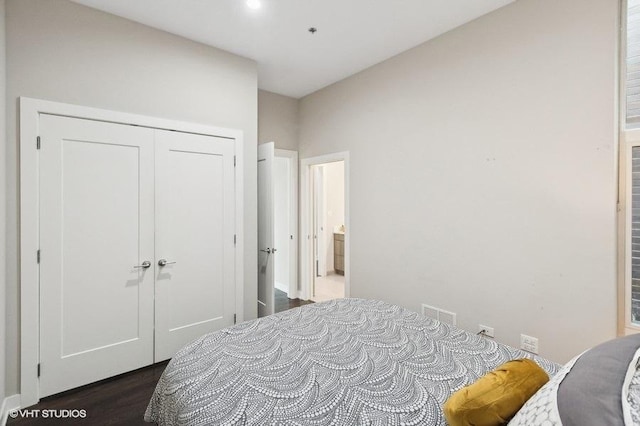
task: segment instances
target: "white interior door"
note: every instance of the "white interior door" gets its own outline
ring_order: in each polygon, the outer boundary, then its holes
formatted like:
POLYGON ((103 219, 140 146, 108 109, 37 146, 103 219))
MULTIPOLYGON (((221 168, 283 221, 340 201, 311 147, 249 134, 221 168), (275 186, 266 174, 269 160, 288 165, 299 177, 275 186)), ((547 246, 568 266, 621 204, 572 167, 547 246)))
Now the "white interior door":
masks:
POLYGON ((291 223, 294 219, 291 214, 291 172, 290 167, 291 159, 287 157, 279 157, 276 152, 273 165, 274 192, 273 196, 274 206, 274 214, 273 218, 274 232, 274 246, 277 247, 277 256, 273 256, 274 264, 274 274, 275 288, 286 293, 289 297, 290 287, 295 282, 291 280, 290 272, 291 252, 291 243, 293 235, 291 223))
POLYGON ((274 262, 273 258, 275 254, 274 241, 274 181, 273 177, 274 161, 274 142, 258 145, 258 262, 258 317, 274 314, 274 262))
MULTIPOLYGON (((298 155, 297 151, 275 149, 275 161, 281 160, 285 160, 289 172, 288 187, 279 189, 289 194, 288 195, 289 212, 285 215, 288 217, 288 229, 280 243, 276 234, 275 239, 275 245, 278 249, 278 255, 275 260, 278 261, 280 257, 284 257, 282 250, 283 247, 287 248, 288 258, 283 263, 289 266, 288 277, 288 298, 294 299, 299 297, 298 288, 298 186, 298 155)), ((276 185, 275 193, 277 194, 279 190, 276 185)), ((277 272, 276 274, 276 289, 277 287, 277 272)))
POLYGON ((41 366, 40 397, 46 396, 151 364, 153 360, 153 237, 154 230, 153 159, 153 129, 63 117, 43 115, 40 120, 41 149, 40 154, 40 360, 41 366))
POLYGON ((167 131, 156 131, 156 325, 155 362, 172 357, 181 347, 204 334, 234 324, 235 288, 235 248, 234 141, 229 139, 167 131))

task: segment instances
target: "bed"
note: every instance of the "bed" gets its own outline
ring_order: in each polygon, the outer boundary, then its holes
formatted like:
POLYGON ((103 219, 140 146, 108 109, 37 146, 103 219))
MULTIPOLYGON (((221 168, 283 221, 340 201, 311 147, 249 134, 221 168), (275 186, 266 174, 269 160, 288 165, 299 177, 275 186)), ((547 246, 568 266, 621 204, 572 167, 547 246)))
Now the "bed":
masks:
POLYGON ((423 316, 409 310, 380 301, 357 299, 341 299, 305 306, 244 323, 201 337, 178 352, 168 365, 159 382, 146 411, 145 420, 163 425, 285 424, 296 425, 345 425, 368 424, 445 425, 441 406, 453 392, 471 383, 505 361, 518 358, 531 358, 552 377, 561 367, 547 360, 423 316))

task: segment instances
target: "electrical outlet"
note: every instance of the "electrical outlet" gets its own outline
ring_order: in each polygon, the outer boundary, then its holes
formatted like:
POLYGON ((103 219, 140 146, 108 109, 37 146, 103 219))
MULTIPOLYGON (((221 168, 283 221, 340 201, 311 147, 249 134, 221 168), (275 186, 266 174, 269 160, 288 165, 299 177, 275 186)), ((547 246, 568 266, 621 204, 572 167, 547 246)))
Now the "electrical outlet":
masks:
POLYGON ((521 334, 521 346, 520 344, 521 349, 532 353, 537 354, 539 353, 538 338, 530 336, 523 334, 521 334))
POLYGON ((495 336, 494 332, 494 328, 485 325, 479 324, 478 329, 478 333, 483 336, 488 337, 494 338, 495 336))

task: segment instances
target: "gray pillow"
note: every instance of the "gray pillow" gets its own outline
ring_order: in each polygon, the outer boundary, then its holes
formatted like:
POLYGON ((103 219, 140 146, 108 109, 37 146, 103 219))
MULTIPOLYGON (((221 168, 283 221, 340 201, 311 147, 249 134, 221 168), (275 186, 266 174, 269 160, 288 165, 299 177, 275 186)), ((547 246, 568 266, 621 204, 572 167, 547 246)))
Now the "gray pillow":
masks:
POLYGON ((591 425, 624 426, 624 417, 622 407, 622 389, 629 366, 640 346, 640 335, 633 335, 606 342, 588 351, 581 356, 559 386, 557 398, 559 414, 564 426, 586 426, 591 425))

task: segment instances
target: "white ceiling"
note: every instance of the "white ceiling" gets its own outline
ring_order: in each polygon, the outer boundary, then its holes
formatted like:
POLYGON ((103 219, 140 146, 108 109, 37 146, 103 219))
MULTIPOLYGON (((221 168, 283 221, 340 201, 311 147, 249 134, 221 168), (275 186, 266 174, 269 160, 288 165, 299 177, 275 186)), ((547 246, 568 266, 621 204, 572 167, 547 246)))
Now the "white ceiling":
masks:
POLYGON ((299 98, 358 72, 474 19, 510 3, 516 0, 261 0, 260 10, 248 9, 245 0, 73 0, 73 1, 231 52, 258 61, 259 88, 293 97, 299 98), (309 27, 315 27, 319 30, 313 35, 308 32, 309 27))

